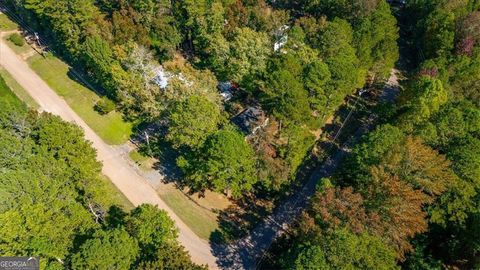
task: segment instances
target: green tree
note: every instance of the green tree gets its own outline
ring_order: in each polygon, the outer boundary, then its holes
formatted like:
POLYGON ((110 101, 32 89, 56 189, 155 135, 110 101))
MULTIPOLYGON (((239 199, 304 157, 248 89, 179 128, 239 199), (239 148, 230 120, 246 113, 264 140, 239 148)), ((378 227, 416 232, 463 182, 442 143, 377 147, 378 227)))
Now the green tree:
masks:
POLYGON ((110 48, 110 45, 104 40, 100 37, 97 36, 93 37, 88 37, 83 45, 83 58, 89 71, 93 74, 92 78, 104 88, 111 97, 114 97, 117 93, 116 94, 117 88, 116 83, 114 80, 114 75, 111 74, 112 70, 112 65, 119 65, 114 59, 113 53, 110 48))
POLYGON ((463 138, 470 134, 477 134, 480 130, 480 110, 471 103, 467 101, 456 103, 449 103, 445 105, 431 118, 429 122, 423 126, 417 131, 424 139, 428 143, 436 147, 443 148, 447 147, 452 141, 463 138))
POLYGON ((367 69, 372 75, 377 76, 381 79, 388 78, 391 70, 399 57, 397 42, 399 37, 397 23, 395 18, 392 14, 388 3, 382 0, 378 2, 377 7, 354 28, 354 45, 356 49, 358 58, 362 68, 367 69))
POLYGON ((406 261, 402 264, 409 269, 416 270, 439 270, 443 269, 441 261, 434 258, 427 253, 427 247, 425 241, 421 240, 426 238, 424 235, 423 237, 419 237, 413 241, 414 249, 407 257, 406 261))
MULTIPOLYGON (((42 257, 49 263, 58 260, 65 260, 73 246, 73 241, 77 234, 82 234, 95 227, 90 215, 82 205, 69 201, 62 202, 48 205, 44 203, 24 203, 0 214, 0 250, 6 255, 28 256, 32 254, 36 254, 42 257)), ((62 197, 56 200, 64 200, 62 197)))
POLYGON ((345 229, 340 229, 318 236, 307 244, 300 246, 295 246, 291 249, 288 257, 293 258, 293 261, 284 262, 284 267, 288 269, 313 269, 398 269, 395 258, 395 252, 390 248, 379 238, 365 233, 356 235, 345 229))
POLYGON ((303 87, 302 82, 298 81, 295 75, 286 70, 278 70, 269 75, 269 79, 263 91, 266 97, 262 101, 273 114, 277 118, 284 121, 288 121, 302 125, 312 125, 313 118, 312 113, 309 108, 308 92, 303 87))
POLYGON ((465 56, 458 56, 453 59, 453 63, 451 65, 451 70, 449 78, 449 84, 451 85, 453 94, 452 96, 453 100, 468 100, 475 104, 478 107, 480 107, 480 85, 477 83, 480 79, 480 52, 475 52, 471 57, 465 56))
POLYGON ((218 106, 202 96, 192 95, 184 101, 177 103, 169 113, 168 117, 169 121, 168 133, 166 138, 177 148, 184 146, 195 148, 201 147, 209 135, 216 131, 221 120, 221 114, 218 106))
POLYGON ((446 150, 448 159, 452 161, 452 168, 459 177, 458 181, 444 194, 440 197, 436 206, 431 210, 432 214, 432 218, 436 218, 438 224, 444 225, 448 223, 464 224, 470 214, 476 212, 479 206, 478 195, 480 188, 480 140, 470 136, 464 138, 453 140, 446 150))
POLYGON ((163 16, 156 17, 153 23, 152 28, 150 32, 150 40, 152 48, 155 50, 162 60, 173 58, 176 52, 177 48, 181 42, 181 36, 175 25, 175 21, 173 17, 162 14, 163 16))
POLYGON ((153 255, 156 251, 161 249, 166 244, 175 243, 178 233, 174 223, 170 218, 165 211, 159 209, 152 205, 144 204, 133 209, 126 219, 126 230, 137 240, 141 250, 141 257, 148 258, 153 255))
POLYGON ((3 105, 0 117, 0 162, 2 168, 0 175, 0 235, 1 233, 0 250, 11 255, 39 254, 50 268, 60 261, 65 261, 74 247, 74 241, 79 236, 98 228, 91 213, 97 214, 103 212, 115 202, 110 195, 111 191, 104 186, 99 178, 101 166, 96 160, 95 152, 88 142, 83 139, 83 134, 80 129, 72 124, 63 122, 60 118, 49 114, 39 114, 3 105))
POLYGON ((290 175, 295 174, 297 170, 302 163, 308 155, 311 148, 314 144, 316 139, 315 137, 307 127, 301 127, 295 124, 290 124, 283 127, 280 136, 287 142, 279 146, 279 153, 281 157, 285 159, 289 167, 290 175))
POLYGON ((63 52, 67 52, 71 56, 76 56, 80 51, 80 45, 87 35, 87 30, 93 32, 96 30, 95 19, 99 17, 99 10, 94 4, 94 0, 80 1, 74 1, 70 0, 60 1, 25 0, 17 3, 21 3, 21 6, 32 12, 40 22, 42 27, 53 34, 58 43, 64 46, 59 46, 63 52))
POLYGON ((353 30, 347 21, 336 18, 332 22, 327 22, 326 27, 320 30, 318 35, 314 38, 312 46, 318 49, 322 58, 328 66, 331 76, 329 87, 333 90, 329 92, 327 101, 328 107, 328 114, 332 113, 343 101, 346 95, 353 93, 355 89, 363 86, 366 75, 366 70, 362 70, 354 48, 352 44, 353 40, 353 30))
POLYGON ((455 26, 455 14, 451 11, 440 9, 435 9, 429 16, 419 22, 418 28, 422 30, 421 46, 425 49, 424 55, 428 58, 432 58, 443 55, 450 52, 454 48, 455 26))
POLYGON ((309 93, 310 107, 315 110, 317 114, 321 116, 322 120, 326 117, 328 102, 332 91, 331 87, 331 74, 328 68, 327 64, 320 60, 315 60, 306 67, 304 74, 304 84, 309 93))
POLYGON ((408 111, 400 119, 401 125, 411 132, 412 125, 421 123, 429 119, 433 114, 439 110, 441 106, 447 102, 448 98, 447 92, 443 86, 442 82, 440 80, 425 76, 423 76, 416 80, 412 83, 408 90, 408 100, 405 105, 408 111))
POLYGON ((369 170, 370 166, 379 164, 386 153, 400 142, 404 140, 405 134, 398 128, 389 124, 385 124, 376 128, 374 131, 367 134, 361 140, 352 150, 352 155, 348 156, 342 166, 340 173, 342 179, 357 182, 362 179, 369 170))
POLYGON ((91 239, 86 240, 80 247, 78 252, 73 255, 71 265, 72 269, 106 269, 122 269, 129 270, 139 253, 137 241, 133 238, 122 228, 118 228, 107 231, 99 230, 94 233, 91 239))
POLYGON ((169 244, 165 244, 158 248, 157 252, 146 261, 141 262, 137 269, 148 270, 173 269, 196 270, 204 270, 208 269, 207 266, 200 266, 193 263, 191 261, 187 251, 184 250, 184 248, 178 245, 169 244))
POLYGON ((267 34, 262 32, 257 32, 249 28, 238 28, 235 32, 234 37, 230 45, 230 54, 226 64, 226 69, 230 79, 237 82, 242 82, 247 77, 256 75, 261 72, 265 71, 267 64, 268 57, 272 52, 271 44, 267 34))
POLYGON ((324 255, 326 255, 320 246, 306 246, 308 247, 303 247, 296 257, 292 267, 290 267, 291 269, 302 270, 313 269, 326 270, 331 269, 324 255))
POLYGON ((189 159, 182 157, 177 161, 178 165, 184 170, 188 177, 189 184, 197 189, 210 188, 216 191, 231 193, 235 197, 241 197, 242 194, 251 190, 256 180, 255 156, 251 147, 240 133, 231 129, 225 129, 217 132, 209 137, 202 148, 197 152, 193 153, 194 157, 189 157, 189 159))

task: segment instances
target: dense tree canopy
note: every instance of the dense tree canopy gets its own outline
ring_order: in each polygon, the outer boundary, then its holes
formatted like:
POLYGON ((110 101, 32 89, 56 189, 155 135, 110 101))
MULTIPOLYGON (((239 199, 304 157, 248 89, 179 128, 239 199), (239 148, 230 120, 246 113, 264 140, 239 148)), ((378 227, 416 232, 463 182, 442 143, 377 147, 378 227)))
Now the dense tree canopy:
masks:
MULTIPOLYGON (((367 134, 354 146, 331 181, 332 185, 320 186, 308 209, 300 218, 297 225, 291 227, 291 234, 278 241, 273 253, 276 259, 272 266, 296 269, 316 268, 331 269, 329 254, 323 246, 326 237, 340 230, 346 230, 357 237, 367 234, 378 239, 394 251, 395 262, 388 268, 394 268, 398 264, 405 269, 478 268, 478 240, 466 240, 478 231, 470 226, 478 223, 478 140, 478 59, 480 44, 478 40, 478 1, 408 1, 405 7, 399 9, 397 15, 402 20, 404 52, 402 65, 409 77, 405 80, 394 108, 388 116, 378 112, 380 118, 386 117, 385 123, 367 134), (323 237, 320 241, 312 236, 323 237)), ((333 56, 347 50, 346 44, 352 44, 356 56, 359 74, 366 72, 379 77, 389 71, 374 62, 380 59, 396 61, 398 54, 389 41, 396 40, 395 21, 382 1, 286 1, 276 1, 279 6, 310 15, 296 21, 301 30, 294 29, 296 46, 301 40, 322 48, 319 54, 327 65, 331 80, 336 83, 350 81, 329 60, 329 51, 333 56), (329 26, 336 30, 330 34, 329 26)), ((343 259, 344 250, 338 257, 342 262, 350 262, 358 253, 343 259)), ((329 93, 323 81, 319 81, 322 93, 329 93)), ((328 104, 330 100, 319 100, 318 104, 328 104)), ((338 239, 331 246, 341 243, 338 239)), ((342 57, 335 57, 334 61, 339 61, 342 57)), ((367 265, 358 268, 370 269, 367 265)), ((383 264, 377 262, 376 268, 383 264)))
POLYGON ((255 160, 254 153, 250 146, 245 141, 243 137, 238 131, 231 129, 223 129, 211 135, 200 150, 190 154, 187 158, 182 157, 177 161, 179 165, 186 173, 188 178, 194 181, 197 189, 211 188, 217 191, 222 192, 230 193, 237 198, 244 192, 250 191, 257 180, 255 176, 255 160))
POLYGON ((72 257, 72 269, 111 269, 112 267, 116 269, 130 269, 132 261, 135 259, 138 254, 138 244, 125 230, 119 229, 115 229, 110 231, 103 231, 101 230, 92 235, 93 238, 85 241, 80 247, 80 251, 72 257))
POLYGON ((221 116, 220 111, 217 105, 212 103, 202 96, 191 96, 184 101, 179 103, 172 109, 168 118, 170 122, 167 138, 175 147, 186 146, 194 148, 202 145, 208 136, 213 133, 218 129, 218 125, 221 120, 221 116))
MULTIPOLYGON (((58 117, 45 113, 30 112, 18 102, 11 102, 3 97, 0 101, 1 112, 0 117, 0 191, 0 250, 3 254, 13 256, 40 256, 42 268, 56 269, 131 269, 141 264, 163 260, 164 265, 175 265, 190 268, 203 269, 193 264, 188 255, 178 243, 175 225, 165 212, 152 205, 143 205, 133 209, 130 213, 117 214, 123 210, 111 211, 119 203, 113 193, 117 192, 105 183, 101 174, 101 164, 96 161, 95 151, 88 142, 84 140, 82 131, 75 125, 64 122, 58 117)), ((6 87, 1 79, 0 87, 6 87)))
POLYGON ((293 261, 286 261, 283 267, 287 269, 354 269, 358 268, 365 269, 398 269, 395 262, 395 253, 385 245, 379 238, 364 234, 356 235, 346 230, 336 230, 324 235, 320 236, 315 239, 311 239, 307 245, 292 247, 286 258, 293 257, 293 261))

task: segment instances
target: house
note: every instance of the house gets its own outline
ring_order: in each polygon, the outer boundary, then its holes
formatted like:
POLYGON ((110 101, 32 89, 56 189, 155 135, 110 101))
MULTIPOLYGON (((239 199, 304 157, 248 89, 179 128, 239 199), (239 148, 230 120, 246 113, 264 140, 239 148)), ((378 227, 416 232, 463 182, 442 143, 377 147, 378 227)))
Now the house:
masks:
POLYGON ((231 119, 231 122, 238 126, 242 132, 248 136, 253 135, 260 129, 266 126, 269 120, 267 116, 263 110, 258 106, 251 106, 246 109, 231 119))

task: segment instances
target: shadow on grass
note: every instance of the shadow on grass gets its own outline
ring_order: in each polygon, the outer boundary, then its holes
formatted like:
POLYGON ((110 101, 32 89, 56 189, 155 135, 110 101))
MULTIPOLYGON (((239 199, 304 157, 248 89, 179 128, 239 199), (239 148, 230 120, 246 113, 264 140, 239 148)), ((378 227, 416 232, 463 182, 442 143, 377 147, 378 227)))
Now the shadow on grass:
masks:
POLYGON ((171 144, 164 139, 167 133, 168 126, 161 122, 155 123, 142 123, 134 127, 135 132, 132 136, 131 140, 138 148, 138 152, 142 155, 148 157, 154 157, 157 161, 152 167, 161 174, 165 176, 163 181, 166 183, 172 183, 179 187, 185 187, 186 183, 182 179, 183 174, 180 168, 177 166, 176 161, 180 154, 178 150, 173 148, 171 144))
MULTIPOLYGON (((67 73, 67 76, 72 80, 86 88, 101 97, 106 96, 108 96, 105 90, 99 85, 93 82, 93 80, 82 68, 77 66, 73 67, 69 65, 69 69, 67 73)), ((61 58, 56 55, 54 56, 56 57, 68 64, 68 62, 66 62, 61 58)))
POLYGON ((260 199, 251 194, 244 198, 236 201, 231 206, 224 210, 220 211, 218 216, 219 228, 211 234, 210 239, 211 242, 217 244, 223 244, 230 243, 238 239, 243 237, 265 217, 272 211, 273 203, 265 199, 260 199))

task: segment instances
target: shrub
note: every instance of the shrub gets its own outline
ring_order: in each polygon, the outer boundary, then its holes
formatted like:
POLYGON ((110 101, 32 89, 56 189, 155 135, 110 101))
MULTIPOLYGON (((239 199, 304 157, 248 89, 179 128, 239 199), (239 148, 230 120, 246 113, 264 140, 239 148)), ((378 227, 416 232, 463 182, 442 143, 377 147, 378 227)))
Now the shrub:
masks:
POLYGON ((104 97, 98 101, 95 105, 95 110, 102 114, 107 114, 114 110, 116 106, 114 102, 106 97, 104 97))
POLYGON ((24 39, 20 34, 16 33, 15 33, 11 35, 10 34, 9 40, 14 44, 17 46, 21 47, 22 46, 25 44, 25 40, 24 39))

